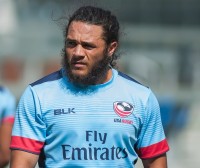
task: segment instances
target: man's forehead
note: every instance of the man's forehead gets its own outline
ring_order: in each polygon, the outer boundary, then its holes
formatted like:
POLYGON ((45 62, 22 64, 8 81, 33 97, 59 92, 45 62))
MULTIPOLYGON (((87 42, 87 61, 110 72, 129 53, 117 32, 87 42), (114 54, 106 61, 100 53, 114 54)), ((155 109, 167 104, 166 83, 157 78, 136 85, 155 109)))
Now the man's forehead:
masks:
POLYGON ((98 25, 91 24, 83 22, 77 21, 73 21, 69 26, 69 27, 67 35, 69 38, 73 36, 80 36, 86 38, 95 38, 100 39, 98 38, 102 39, 103 35, 103 30, 102 26, 98 25))

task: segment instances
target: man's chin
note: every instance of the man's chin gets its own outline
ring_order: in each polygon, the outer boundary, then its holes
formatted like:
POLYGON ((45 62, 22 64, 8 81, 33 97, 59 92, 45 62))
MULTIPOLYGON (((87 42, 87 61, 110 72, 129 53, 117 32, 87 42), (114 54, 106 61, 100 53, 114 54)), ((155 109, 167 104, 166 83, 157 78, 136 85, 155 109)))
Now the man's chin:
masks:
POLYGON ((88 81, 88 76, 84 74, 76 73, 72 73, 68 76, 69 78, 69 80, 73 83, 77 85, 87 85, 88 81))
POLYGON ((71 70, 71 75, 75 77, 77 77, 84 78, 88 76, 88 73, 82 70, 77 70, 79 69, 75 70, 71 70))
POLYGON ((83 80, 87 78, 88 78, 88 74, 83 73, 79 73, 75 72, 77 73, 72 72, 70 76, 71 76, 72 79, 78 79, 83 80))

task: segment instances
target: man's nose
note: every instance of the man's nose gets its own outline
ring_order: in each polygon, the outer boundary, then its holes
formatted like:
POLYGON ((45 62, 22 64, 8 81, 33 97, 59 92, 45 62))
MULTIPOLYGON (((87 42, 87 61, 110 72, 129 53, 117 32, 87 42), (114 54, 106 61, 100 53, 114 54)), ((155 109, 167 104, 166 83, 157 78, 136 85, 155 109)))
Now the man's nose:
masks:
POLYGON ((76 56, 84 56, 84 49, 81 45, 77 45, 74 49, 73 55, 76 56))

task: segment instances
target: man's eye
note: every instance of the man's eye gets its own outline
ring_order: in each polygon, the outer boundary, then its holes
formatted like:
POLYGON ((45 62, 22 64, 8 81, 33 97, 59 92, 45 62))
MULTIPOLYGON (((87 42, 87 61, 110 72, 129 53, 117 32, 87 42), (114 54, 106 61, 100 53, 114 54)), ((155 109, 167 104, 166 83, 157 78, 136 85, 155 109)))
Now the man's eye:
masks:
POLYGON ((66 47, 72 47, 76 46, 76 43, 73 41, 66 41, 66 47))
POLYGON ((94 48, 95 47, 89 44, 83 44, 83 46, 82 44, 83 48, 90 50, 94 48))

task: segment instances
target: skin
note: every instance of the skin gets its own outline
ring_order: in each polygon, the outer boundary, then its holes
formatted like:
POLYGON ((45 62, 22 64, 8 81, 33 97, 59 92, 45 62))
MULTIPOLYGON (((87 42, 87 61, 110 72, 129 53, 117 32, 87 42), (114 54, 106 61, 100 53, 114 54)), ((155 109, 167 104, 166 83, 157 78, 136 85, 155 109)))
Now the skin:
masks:
POLYGON ((142 161, 144 168, 167 168, 167 158, 166 154, 167 153, 163 154, 157 157, 149 159, 146 159, 142 160, 142 161))
POLYGON ((18 150, 12 150, 11 155, 11 157, 10 168, 35 168, 36 165, 39 157, 39 155, 37 155, 26 152, 18 150))
MULTIPOLYGON (((66 48, 67 58, 70 69, 72 75, 83 79, 88 77, 89 74, 96 65, 105 58, 105 50, 107 50, 107 57, 111 57, 115 51, 117 47, 117 42, 113 42, 107 46, 102 36, 103 30, 101 26, 93 25, 75 21, 70 24, 67 37, 66 38, 66 48)), ((11 161, 11 168, 34 168, 38 160, 38 155, 33 154, 26 152, 18 150, 12 150, 11 161)), ((144 168, 167 168, 166 155, 162 155, 155 158, 143 160, 144 168)), ((112 76, 112 72, 109 68, 104 75, 96 80, 93 84, 100 84, 109 81, 112 76)))
POLYGON ((10 148, 9 150, 10 141, 12 126, 13 124, 12 123, 4 122, 0 125, 0 168, 2 168, 8 164, 10 159, 10 148))
MULTIPOLYGON (((106 57, 112 57, 113 54, 117 47, 117 42, 112 42, 107 48, 107 46, 104 39, 103 38, 103 30, 101 26, 94 25, 88 24, 78 21, 75 21, 70 24, 67 37, 66 40, 66 52, 67 58, 71 73, 74 77, 80 77, 78 78, 83 79, 87 78, 91 71, 99 65, 102 60, 106 59, 106 57), (105 49, 106 51, 106 56, 105 53, 105 49)), ((112 71, 109 69, 105 74, 101 75, 100 71, 98 74, 98 78, 91 84, 99 84, 107 82, 110 79, 112 75, 112 71)), ((106 66, 108 66, 108 62, 106 66)))

